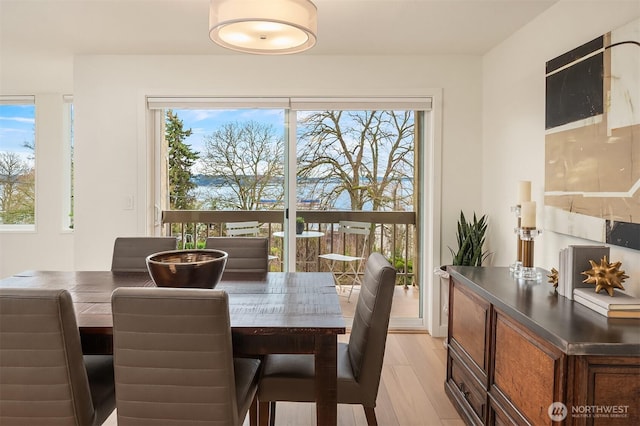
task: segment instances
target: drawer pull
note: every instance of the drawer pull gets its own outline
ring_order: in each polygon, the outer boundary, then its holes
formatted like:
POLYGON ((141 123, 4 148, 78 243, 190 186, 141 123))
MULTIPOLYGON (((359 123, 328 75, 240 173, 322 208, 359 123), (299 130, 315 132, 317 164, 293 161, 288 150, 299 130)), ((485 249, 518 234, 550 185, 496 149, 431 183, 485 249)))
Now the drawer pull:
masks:
POLYGON ((458 386, 460 391, 463 395, 465 399, 467 399, 470 393, 470 392, 466 390, 466 386, 463 381, 458 386))

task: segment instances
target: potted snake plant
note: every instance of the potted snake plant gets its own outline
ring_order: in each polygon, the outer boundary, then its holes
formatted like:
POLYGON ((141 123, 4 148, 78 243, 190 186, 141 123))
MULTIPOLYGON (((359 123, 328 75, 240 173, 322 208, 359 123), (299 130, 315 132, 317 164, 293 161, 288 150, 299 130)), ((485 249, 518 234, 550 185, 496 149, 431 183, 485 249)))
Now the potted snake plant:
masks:
POLYGON ((485 214, 478 219, 474 211, 472 222, 467 220, 461 210, 459 220, 457 226, 457 234, 456 234, 458 246, 456 250, 449 248, 453 257, 452 265, 482 266, 483 261, 490 255, 484 249, 485 238, 487 229, 487 218, 485 214))

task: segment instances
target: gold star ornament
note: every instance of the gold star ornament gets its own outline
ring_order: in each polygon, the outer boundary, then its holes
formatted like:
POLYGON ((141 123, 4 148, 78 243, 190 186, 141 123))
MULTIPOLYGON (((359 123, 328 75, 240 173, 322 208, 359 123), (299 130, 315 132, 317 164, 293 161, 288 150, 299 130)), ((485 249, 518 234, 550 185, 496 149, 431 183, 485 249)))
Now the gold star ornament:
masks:
POLYGON ((548 279, 548 283, 552 284, 555 287, 553 288, 557 288, 558 284, 558 274, 559 276, 558 270, 557 270, 554 268, 551 269, 551 274, 546 276, 549 278, 548 279))
POLYGON ((582 272, 582 274, 588 277, 582 282, 595 285, 595 292, 598 293, 604 289, 612 298, 614 295, 614 288, 624 289, 622 282, 630 276, 625 275, 625 271, 619 269, 621 265, 621 262, 609 263, 605 255, 601 260, 599 265, 592 260, 589 260, 592 269, 582 272))

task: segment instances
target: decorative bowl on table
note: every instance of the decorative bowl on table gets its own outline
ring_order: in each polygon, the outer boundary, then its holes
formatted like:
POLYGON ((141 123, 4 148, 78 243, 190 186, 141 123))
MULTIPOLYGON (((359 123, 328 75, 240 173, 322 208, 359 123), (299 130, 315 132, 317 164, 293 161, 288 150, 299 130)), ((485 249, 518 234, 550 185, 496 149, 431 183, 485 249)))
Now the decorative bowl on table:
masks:
POLYGON ((220 250, 212 249, 195 249, 191 250, 175 250, 156 253, 150 255, 145 259, 149 273, 155 284, 159 287, 207 288, 212 289, 218 284, 224 271, 228 257, 228 253, 220 250))

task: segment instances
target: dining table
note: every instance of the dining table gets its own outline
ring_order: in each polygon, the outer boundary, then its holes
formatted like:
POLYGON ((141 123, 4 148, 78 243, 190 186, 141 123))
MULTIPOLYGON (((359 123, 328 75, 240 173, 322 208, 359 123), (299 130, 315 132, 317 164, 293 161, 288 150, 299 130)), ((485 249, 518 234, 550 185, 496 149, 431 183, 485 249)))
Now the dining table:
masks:
MULTIPOLYGON (((270 272, 266 273, 225 273, 215 289, 227 291, 229 298, 229 310, 235 356, 260 356, 277 353, 293 353, 311 354, 315 355, 315 375, 316 413, 318 425, 335 425, 337 421, 337 344, 338 336, 347 332, 332 274, 328 272, 270 272)), ((111 307, 111 294, 117 287, 152 287, 156 286, 147 272, 73 271, 25 271, 0 280, 0 287, 67 289, 72 296, 84 354, 111 354, 113 338, 111 307)))

